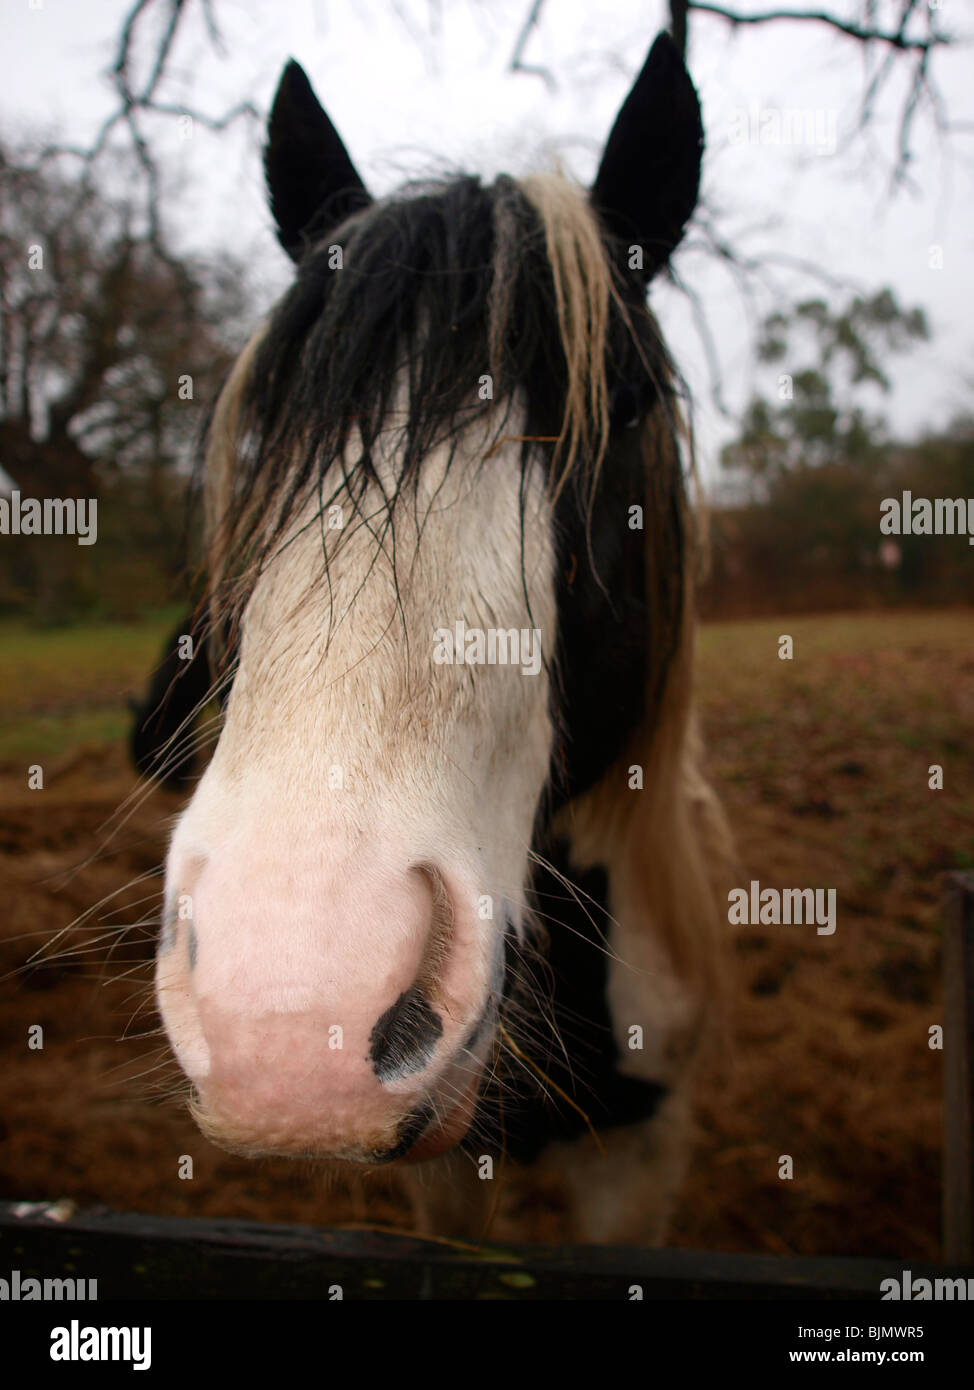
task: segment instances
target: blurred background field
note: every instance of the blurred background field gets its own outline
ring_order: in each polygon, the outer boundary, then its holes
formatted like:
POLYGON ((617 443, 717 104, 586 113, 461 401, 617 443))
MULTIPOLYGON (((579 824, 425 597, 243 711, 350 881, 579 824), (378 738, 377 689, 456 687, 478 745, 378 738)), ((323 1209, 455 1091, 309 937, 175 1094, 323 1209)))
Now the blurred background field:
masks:
POLYGON ((4 717, 0 730, 0 762, 57 756, 80 745, 126 741, 131 719, 119 692, 141 697, 147 676, 158 656, 165 633, 181 617, 182 608, 152 610, 145 622, 97 621, 53 628, 39 628, 25 619, 0 619, 0 668, 5 674, 4 717))
MULTIPOLYGON (((835 615, 707 624, 699 639, 699 684, 711 765, 737 835, 741 884, 836 887, 839 925, 831 937, 804 926, 729 927, 726 975, 733 1045, 701 1084, 697 1150, 672 1238, 678 1244, 717 1249, 937 1257, 939 1238, 942 1054, 928 1047, 928 1029, 941 1021, 939 879, 944 870, 974 865, 974 657, 969 609, 835 615), (778 658, 778 638, 786 632, 795 640, 793 661, 778 658), (928 766, 944 765, 944 790, 928 788, 928 766), (794 1157, 794 1180, 777 1179, 781 1154, 794 1157)), ((7 622, 0 632, 4 668, 14 676, 0 764, 0 892, 3 902, 0 1033, 4 1056, 0 1195, 33 1199, 63 1197, 132 1210, 325 1222, 371 1218, 409 1226, 411 1213, 389 1174, 375 1176, 368 1213, 356 1191, 328 1183, 303 1164, 247 1162, 219 1152, 200 1136, 176 1097, 165 1098, 175 1073, 159 1046, 149 989, 161 858, 179 797, 156 791, 117 814, 137 784, 125 756, 126 696, 138 694, 174 614, 166 608, 135 624, 95 624, 38 633, 7 622), (28 952, 102 901, 91 920, 62 943, 79 953, 17 972, 28 952), (46 770, 44 792, 28 791, 23 758, 27 747, 46 770), (33 1022, 45 1026, 45 1053, 25 1052, 21 1038, 33 1022), (175 1177, 180 1154, 195 1157, 192 1184, 175 1177)), ((556 1239, 563 1233, 557 1199, 541 1194, 516 1214, 521 1238, 556 1239)), ((502 1208, 494 1234, 511 1239, 515 1212, 502 1208)))

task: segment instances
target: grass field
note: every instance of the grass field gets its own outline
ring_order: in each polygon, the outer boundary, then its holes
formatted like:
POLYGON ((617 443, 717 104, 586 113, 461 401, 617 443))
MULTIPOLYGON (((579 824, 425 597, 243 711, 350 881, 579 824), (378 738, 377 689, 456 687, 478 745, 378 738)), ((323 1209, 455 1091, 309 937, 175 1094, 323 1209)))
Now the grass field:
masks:
POLYGON ((141 695, 153 664, 158 660, 163 639, 182 614, 178 607, 156 610, 147 621, 136 623, 101 623, 42 630, 15 619, 0 620, 0 669, 5 672, 4 716, 0 731, 0 762, 26 757, 31 761, 59 755, 81 744, 114 741, 126 738, 129 722, 126 697, 141 695))
MULTIPOLYGON (((784 1253, 870 1253, 934 1258, 938 1251, 942 1054, 928 1047, 929 1027, 942 1021, 938 897, 942 871, 974 866, 974 614, 957 612, 863 614, 722 623, 701 630, 698 668, 700 701, 712 775, 725 801, 737 839, 740 885, 836 888, 837 930, 821 937, 809 926, 729 926, 725 969, 732 1045, 701 1077, 697 1151, 672 1240, 688 1246, 784 1253), (778 659, 782 634, 794 638, 793 660, 778 659), (933 764, 943 768, 943 790, 927 785, 933 764), (793 1159, 794 1178, 778 1178, 781 1156, 793 1159)), ((139 1084, 112 1079, 119 1061, 142 1071, 138 1044, 115 1042, 133 1016, 133 987, 122 971, 113 989, 78 962, 3 978, 24 961, 25 948, 159 864, 178 799, 157 792, 131 815, 106 856, 87 864, 105 823, 135 784, 125 762, 126 696, 140 693, 177 611, 167 609, 146 622, 35 633, 11 621, 0 624, 0 664, 6 673, 5 719, 0 741, 0 883, 6 910, 0 941, 0 1031, 5 1059, 0 1195, 69 1197, 137 1210, 318 1221, 362 1218, 358 1198, 322 1193, 313 1173, 282 1162, 251 1165, 207 1145, 181 1111, 145 1099, 139 1084), (41 1021, 49 1037, 42 1065, 22 1048, 24 1028, 41 1021), (196 1181, 185 1185, 174 1178, 179 1153, 196 1154, 196 1181), (26 763, 45 766, 44 795, 26 789, 26 763)), ((131 920, 151 912, 156 880, 126 888, 116 901, 131 920)), ((558 1238, 557 1211, 537 1209, 521 1238, 558 1238)), ((378 1183, 379 1219, 409 1221, 394 1195, 378 1183)), ((151 929, 147 922, 134 947, 150 979, 151 929)))

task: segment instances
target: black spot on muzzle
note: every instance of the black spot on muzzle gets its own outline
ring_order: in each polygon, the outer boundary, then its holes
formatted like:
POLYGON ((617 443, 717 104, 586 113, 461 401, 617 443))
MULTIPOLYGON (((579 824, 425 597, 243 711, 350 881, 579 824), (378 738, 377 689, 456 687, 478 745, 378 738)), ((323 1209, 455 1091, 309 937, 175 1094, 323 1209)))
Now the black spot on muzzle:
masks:
POLYGON ((414 986, 399 997, 395 1003, 381 1016, 371 1033, 369 1056, 378 1079, 385 1084, 422 1070, 428 1062, 443 1031, 442 1021, 419 988, 414 986))

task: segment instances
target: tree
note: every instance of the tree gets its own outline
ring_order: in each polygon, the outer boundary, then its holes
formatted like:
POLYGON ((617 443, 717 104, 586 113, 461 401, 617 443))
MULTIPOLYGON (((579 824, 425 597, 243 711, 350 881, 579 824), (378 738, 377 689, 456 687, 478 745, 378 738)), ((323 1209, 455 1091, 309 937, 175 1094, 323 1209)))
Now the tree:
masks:
MULTIPOLYGON (((38 498, 96 496, 100 485, 122 472, 141 478, 144 500, 159 528, 173 513, 165 504, 170 473, 188 458, 204 404, 212 400, 240 344, 246 301, 245 276, 231 260, 218 267, 178 258, 134 230, 133 208, 107 197, 92 178, 71 177, 50 161, 41 165, 0 146, 0 463, 23 495, 38 498)), ((72 546, 46 546, 42 563, 37 547, 20 548, 20 588, 39 588, 51 610, 67 602, 80 558, 72 546)))
POLYGON ((884 419, 867 415, 861 401, 861 387, 870 385, 888 394, 892 383, 880 364, 889 354, 907 351, 912 344, 930 337, 922 309, 903 310, 888 287, 869 298, 854 296, 843 309, 832 311, 821 298, 800 303, 787 315, 779 311, 765 317, 757 347, 758 361, 781 368, 797 361, 802 338, 811 346, 812 361, 778 373, 776 402, 759 395, 752 398, 744 414, 738 437, 723 449, 720 462, 725 469, 742 471, 766 489, 786 473, 831 464, 853 466, 874 459, 887 440, 884 419))
POLYGON ((879 504, 901 472, 904 450, 891 441, 884 415, 866 411, 863 389, 886 395, 892 385, 881 363, 929 335, 923 311, 902 309, 888 288, 869 298, 855 296, 834 312, 821 300, 809 300, 765 318, 758 344, 758 358, 777 371, 777 396, 755 395, 748 406, 737 437, 722 450, 722 467, 740 480, 747 504, 715 514, 715 575, 726 590, 736 582, 744 602, 753 608, 761 604, 762 594, 742 592, 760 576, 763 590, 783 606, 847 606, 866 597, 889 598, 892 581, 882 568, 879 504))

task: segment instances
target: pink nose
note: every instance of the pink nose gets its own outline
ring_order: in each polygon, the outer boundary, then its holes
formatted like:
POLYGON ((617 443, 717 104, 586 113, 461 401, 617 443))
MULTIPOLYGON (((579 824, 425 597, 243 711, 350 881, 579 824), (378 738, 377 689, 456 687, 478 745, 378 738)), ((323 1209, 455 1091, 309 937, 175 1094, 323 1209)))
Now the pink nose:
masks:
POLYGON ((300 1153, 368 1161, 381 1157, 399 1144, 402 1131, 422 1119, 416 1138, 433 1118, 427 1104, 422 1078, 442 1027, 403 1041, 398 1053, 401 1074, 411 1073, 417 1081, 408 1091, 391 1094, 384 1083, 386 1051, 355 1030, 339 1032, 319 1011, 272 1014, 246 1019, 211 1002, 200 1005, 200 1022, 210 1055, 209 1074, 200 1080, 198 1118, 212 1137, 237 1147, 268 1153, 300 1153))
POLYGON ((170 863, 171 881, 183 882, 191 919, 162 934, 157 970, 157 997, 170 1040, 197 1093, 194 1114, 202 1130, 223 1146, 248 1153, 306 1155, 373 1163, 401 1156, 417 1144, 435 1149, 444 1136, 458 1139, 469 1122, 483 1059, 467 1049, 487 1008, 488 981, 476 922, 439 872, 427 865, 400 872, 375 866, 359 876, 349 861, 340 879, 292 857, 286 867, 252 858, 245 871, 236 855, 213 856, 183 865, 170 863))

